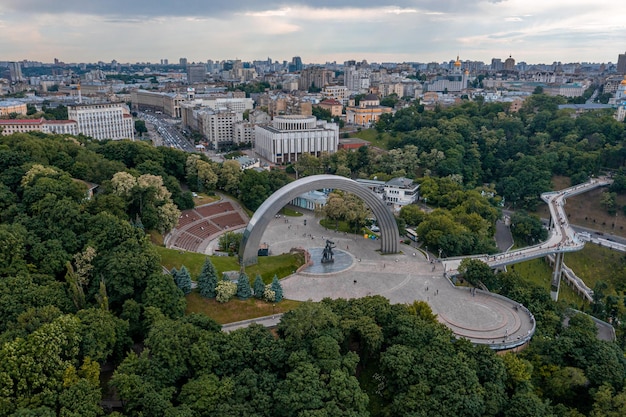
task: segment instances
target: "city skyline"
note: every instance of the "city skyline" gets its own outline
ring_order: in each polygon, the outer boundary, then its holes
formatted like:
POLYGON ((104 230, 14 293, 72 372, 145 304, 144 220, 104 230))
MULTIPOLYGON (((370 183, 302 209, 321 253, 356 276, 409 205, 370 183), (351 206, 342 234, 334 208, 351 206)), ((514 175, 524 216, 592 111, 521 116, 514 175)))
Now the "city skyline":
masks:
POLYGON ((130 3, 117 0, 87 2, 76 0, 67 0, 61 3, 38 0, 5 0, 0 7, 0 27, 4 35, 0 40, 1 60, 17 61, 25 59, 51 62, 56 58, 65 62, 157 62, 164 58, 175 64, 181 56, 193 62, 239 58, 246 61, 268 57, 281 61, 299 55, 305 63, 341 62, 352 59, 374 62, 443 62, 460 55, 461 59, 489 61, 493 58, 504 59, 510 55, 517 60, 530 63, 575 62, 616 62, 618 54, 626 52, 626 12, 618 2, 602 0, 541 1, 537 0, 480 0, 474 1, 396 0, 392 6, 369 0, 265 1, 188 0, 183 6, 172 2, 139 0, 130 3))

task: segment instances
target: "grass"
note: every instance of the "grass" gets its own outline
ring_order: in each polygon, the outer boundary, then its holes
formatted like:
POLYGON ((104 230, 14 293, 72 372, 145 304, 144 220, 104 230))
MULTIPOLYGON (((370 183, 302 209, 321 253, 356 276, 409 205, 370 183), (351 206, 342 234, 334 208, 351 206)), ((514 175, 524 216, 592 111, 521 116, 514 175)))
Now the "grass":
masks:
POLYGON ((288 207, 284 207, 280 210, 280 214, 291 217, 299 217, 303 216, 303 213, 300 212, 288 207))
POLYGON ((351 134, 351 136, 370 142, 370 144, 376 147, 383 149, 388 149, 388 142, 391 137, 390 133, 380 133, 373 129, 365 129, 351 134))
POLYGON ((234 322, 286 312, 291 310, 298 306, 300 301, 286 300, 274 304, 252 298, 247 300, 243 300, 233 299, 226 303, 219 303, 214 299, 207 299, 202 297, 195 291, 186 296, 187 302, 186 314, 195 313, 199 313, 204 314, 221 324, 234 322))
MULTIPOLYGON (((545 259, 542 258, 516 264, 511 266, 510 268, 519 274, 525 282, 531 283, 540 286, 550 293, 550 286, 552 274, 552 268, 545 259)), ((560 284, 559 296, 559 300, 563 300, 569 304, 579 308, 584 301, 581 297, 576 294, 572 289, 563 282, 560 284)))
POLYGON ((626 257, 622 253, 594 244, 586 244, 582 251, 566 254, 564 260, 565 264, 573 270, 592 290, 598 281, 605 281, 609 286, 607 293, 626 289, 626 257))
MULTIPOLYGON (((281 279, 291 274, 304 263, 303 255, 297 254, 282 254, 282 255, 267 257, 258 257, 258 264, 246 267, 245 270, 249 277, 253 280, 257 273, 261 275, 265 283, 270 283, 275 274, 281 279)), ((207 255, 191 252, 182 251, 160 247, 156 248, 161 257, 161 264, 170 270, 175 267, 179 270, 184 264, 195 281, 200 272, 205 259, 207 255)), ((225 271, 239 270, 240 268, 237 257, 209 256, 219 274, 225 271)))
POLYGON ((219 196, 206 194, 207 193, 197 193, 197 197, 193 198, 195 206, 199 206, 208 204, 220 200, 219 196))

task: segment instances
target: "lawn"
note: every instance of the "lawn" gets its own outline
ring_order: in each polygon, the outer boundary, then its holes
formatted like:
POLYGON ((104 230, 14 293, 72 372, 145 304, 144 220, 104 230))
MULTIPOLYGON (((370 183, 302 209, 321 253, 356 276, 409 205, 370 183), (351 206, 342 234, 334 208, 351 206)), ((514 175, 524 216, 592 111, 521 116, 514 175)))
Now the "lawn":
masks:
POLYGON ((609 286, 609 292, 626 289, 626 258, 623 253, 593 244, 586 244, 582 251, 566 254, 564 260, 565 264, 573 270, 592 290, 598 281, 605 281, 609 286))
POLYGON ((299 217, 303 216, 303 213, 292 208, 286 206, 282 208, 279 213, 289 217, 299 217))
MULTIPOLYGON (((519 274, 525 282, 531 283, 543 287, 549 294, 552 274, 552 269, 544 258, 541 258, 512 265, 510 268, 519 274)), ((559 300, 563 300, 579 309, 584 301, 570 288, 563 282, 561 282, 559 293, 559 300)), ((567 264, 569 267, 573 267, 571 265, 567 264)))
POLYGON ((351 134, 351 136, 370 142, 372 146, 377 147, 384 150, 388 149, 388 141, 391 136, 389 133, 380 133, 373 129, 365 129, 351 134))
MULTIPOLYGON (((298 254, 283 254, 278 256, 262 257, 258 257, 258 264, 246 267, 245 270, 252 281, 257 273, 261 275, 265 283, 270 283, 275 274, 280 278, 286 277, 303 264, 304 260, 302 255, 298 254)), ((198 253, 175 250, 157 246, 156 248, 161 257, 161 264, 170 270, 175 267, 179 270, 184 264, 190 272, 192 279, 196 279, 200 272, 206 256, 198 253)), ((212 262, 220 275, 223 271, 238 271, 240 268, 237 257, 232 257, 210 256, 212 262)))
POLYGON ((213 319, 220 324, 235 322, 259 317, 268 316, 277 313, 283 313, 293 309, 301 302, 290 300, 284 300, 278 303, 270 303, 253 298, 246 300, 233 299, 226 303, 219 303, 214 299, 207 299, 202 297, 195 291, 186 296, 187 302, 186 314, 199 313, 204 314, 213 319))

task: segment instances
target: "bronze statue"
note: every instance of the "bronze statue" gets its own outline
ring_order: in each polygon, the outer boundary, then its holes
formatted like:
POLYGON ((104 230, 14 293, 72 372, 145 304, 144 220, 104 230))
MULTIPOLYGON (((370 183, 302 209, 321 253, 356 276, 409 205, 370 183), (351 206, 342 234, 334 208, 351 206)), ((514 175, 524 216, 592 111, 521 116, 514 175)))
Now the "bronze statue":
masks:
POLYGON ((326 245, 323 251, 322 256, 321 262, 324 263, 330 263, 334 262, 332 249, 335 247, 333 242, 329 240, 326 240, 326 245))

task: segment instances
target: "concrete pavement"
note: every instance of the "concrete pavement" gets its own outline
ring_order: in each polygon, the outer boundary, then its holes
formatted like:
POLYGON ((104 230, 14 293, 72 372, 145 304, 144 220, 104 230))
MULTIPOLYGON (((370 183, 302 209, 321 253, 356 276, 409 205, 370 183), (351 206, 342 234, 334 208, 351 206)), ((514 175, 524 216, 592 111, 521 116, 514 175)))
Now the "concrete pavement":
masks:
POLYGON ((489 345, 493 348, 506 348, 522 344, 534 334, 534 318, 524 307, 509 299, 478 290, 473 292, 468 288, 455 287, 444 275, 443 265, 426 259, 422 253, 407 245, 401 244, 401 254, 385 255, 380 254, 380 242, 328 230, 319 225, 319 221, 309 212, 302 217, 284 217, 272 219, 261 240, 270 244, 270 254, 275 255, 288 252, 295 247, 307 249, 324 247, 326 238, 334 241, 337 249, 350 253, 353 260, 352 266, 343 271, 325 275, 310 274, 305 271, 293 274, 281 281, 285 297, 290 299, 319 301, 324 298, 357 298, 372 295, 382 295, 394 303, 409 304, 417 300, 428 302, 439 321, 451 329, 457 336, 466 338, 475 343, 489 345))

